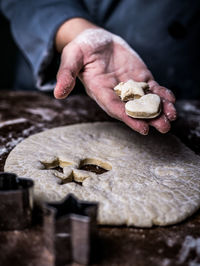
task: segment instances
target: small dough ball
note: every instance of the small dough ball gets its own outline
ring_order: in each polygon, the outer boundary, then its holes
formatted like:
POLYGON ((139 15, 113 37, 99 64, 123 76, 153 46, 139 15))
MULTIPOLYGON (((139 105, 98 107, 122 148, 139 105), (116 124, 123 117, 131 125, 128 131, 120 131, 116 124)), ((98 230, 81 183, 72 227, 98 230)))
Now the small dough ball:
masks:
POLYGON ((126 114, 131 117, 136 118, 149 119, 157 117, 160 114, 161 110, 161 101, 159 96, 155 94, 147 94, 138 99, 130 101, 128 101, 125 105, 126 114))

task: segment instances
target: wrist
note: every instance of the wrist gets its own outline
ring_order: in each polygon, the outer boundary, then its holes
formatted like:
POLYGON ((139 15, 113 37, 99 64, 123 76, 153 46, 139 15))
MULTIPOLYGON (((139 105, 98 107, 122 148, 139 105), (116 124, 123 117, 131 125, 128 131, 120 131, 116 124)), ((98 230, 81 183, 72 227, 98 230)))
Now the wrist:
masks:
POLYGON ((87 29, 95 28, 93 29, 99 28, 99 27, 92 23, 82 18, 72 18, 72 19, 65 21, 59 28, 56 34, 55 39, 55 43, 56 49, 58 52, 62 52, 62 50, 64 47, 65 46, 75 38, 82 32, 87 29))

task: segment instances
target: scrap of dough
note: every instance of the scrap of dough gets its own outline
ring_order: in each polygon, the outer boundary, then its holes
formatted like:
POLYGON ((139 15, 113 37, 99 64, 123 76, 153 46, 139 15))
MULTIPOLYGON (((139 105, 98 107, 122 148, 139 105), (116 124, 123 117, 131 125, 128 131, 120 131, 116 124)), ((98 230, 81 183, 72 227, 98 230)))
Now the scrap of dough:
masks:
POLYGON ((126 101, 130 100, 137 99, 144 95, 144 89, 146 89, 149 87, 147 83, 143 82, 138 82, 131 80, 126 81, 128 82, 122 82, 117 85, 114 89, 117 94, 117 95, 121 97, 122 101, 126 101))
POLYGON ((123 224, 149 228, 153 225, 166 225, 178 223, 194 213, 200 207, 200 178, 199 174, 200 164, 200 157, 193 152, 172 135, 163 135, 154 131, 148 136, 142 136, 120 123, 102 122, 100 123, 87 123, 68 126, 51 129, 27 138, 15 147, 8 156, 5 166, 5 171, 14 172, 20 176, 33 179, 35 183, 34 193, 36 197, 49 201, 59 200, 65 197, 67 193, 74 193, 79 199, 99 202, 98 220, 99 224, 118 225, 123 224), (72 181, 61 185, 60 178, 55 175, 55 170, 44 169, 44 163, 59 162, 59 160, 67 162, 65 168, 69 165, 70 169, 78 169, 83 162, 92 163, 96 162, 105 167, 108 171, 100 175, 88 172, 88 178, 86 171, 75 176, 83 176, 82 186, 72 181))
POLYGON ((161 102, 160 98, 158 95, 154 94, 147 94, 136 100, 128 101, 125 105, 125 110, 127 115, 132 117, 135 118, 149 119, 157 117, 160 114, 161 110, 161 106, 160 108, 161 102))

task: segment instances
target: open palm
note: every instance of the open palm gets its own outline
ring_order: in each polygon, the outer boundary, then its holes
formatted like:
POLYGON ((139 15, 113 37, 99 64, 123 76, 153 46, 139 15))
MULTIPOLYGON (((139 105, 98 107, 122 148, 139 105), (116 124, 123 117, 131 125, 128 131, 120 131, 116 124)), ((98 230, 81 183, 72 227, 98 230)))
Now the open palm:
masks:
POLYGON ((122 121, 135 130, 143 134, 148 134, 149 125, 151 125, 158 129, 160 132, 165 133, 170 130, 170 122, 176 118, 176 111, 173 104, 175 100, 172 92, 165 88, 158 85, 155 81, 151 73, 137 53, 133 51, 123 39, 106 31, 99 29, 86 30, 64 48, 62 53, 61 62, 57 77, 57 84, 54 93, 56 98, 65 98, 71 91, 75 84, 76 77, 79 77, 86 89, 88 95, 96 101, 100 106, 105 111, 111 116, 122 121), (151 91, 157 94, 161 97, 163 104, 163 112, 158 118, 146 121, 139 119, 134 119, 127 116, 125 112, 125 105, 115 93, 113 89, 119 82, 130 80, 128 79, 132 79, 136 81, 143 81, 148 83, 151 91))

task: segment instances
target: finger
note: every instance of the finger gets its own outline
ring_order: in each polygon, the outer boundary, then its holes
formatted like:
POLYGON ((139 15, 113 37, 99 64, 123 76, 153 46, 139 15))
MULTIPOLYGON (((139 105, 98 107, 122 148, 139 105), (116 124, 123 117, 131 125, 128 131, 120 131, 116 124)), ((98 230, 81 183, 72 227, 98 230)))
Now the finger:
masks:
POLYGON ((153 119, 149 121, 149 124, 154 127, 160 132, 162 133, 166 133, 170 130, 171 126, 169 121, 165 115, 163 113, 159 118, 153 119))
POLYGON ((67 97, 74 87, 75 85, 75 77, 73 77, 73 74, 69 71, 71 70, 66 69, 62 69, 60 72, 60 73, 57 78, 57 81, 56 86, 54 90, 54 94, 55 98, 59 99, 63 99, 67 97))
POLYGON ((160 86, 159 85, 156 81, 152 80, 148 82, 150 88, 150 92, 151 91, 156 94, 160 96, 160 97, 165 99, 173 103, 175 103, 175 99, 176 100, 174 95, 171 91, 164 87, 160 86))
POLYGON ((61 62, 57 75, 57 81, 56 86, 54 90, 54 94, 55 98, 60 99, 66 98, 72 90, 74 88, 76 79, 77 76, 83 66, 83 57, 82 53, 80 49, 77 45, 73 44, 68 44, 63 50, 61 58, 61 62))
POLYGON ((135 119, 128 116, 125 112, 125 110, 122 117, 122 121, 131 128, 136 131, 143 135, 148 135, 149 129, 148 123, 140 119, 135 119))
MULTIPOLYGON (((141 69, 139 68, 135 70, 132 74, 133 75, 131 75, 134 80, 138 82, 147 82, 153 79, 152 73, 147 69, 143 69, 143 68, 141 69)), ((130 77, 129 78, 130 80, 130 77)))
POLYGON ((148 123, 140 119, 135 119, 128 116, 125 112, 125 103, 120 100, 119 98, 112 89, 108 88, 103 88, 102 90, 101 88, 101 93, 97 93, 96 98, 97 102, 110 116, 122 121, 131 128, 136 131, 143 135, 147 135, 149 130, 149 128, 148 123))
POLYGON ((170 102, 164 99, 162 100, 163 106, 163 113, 165 114, 169 121, 173 121, 176 120, 177 116, 177 113, 175 108, 173 104, 170 102))

